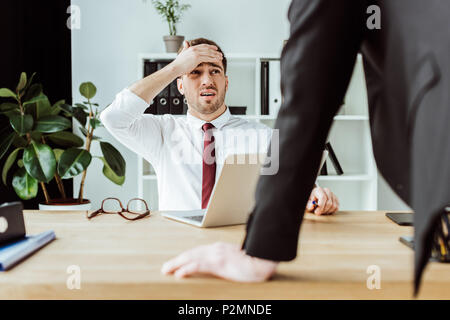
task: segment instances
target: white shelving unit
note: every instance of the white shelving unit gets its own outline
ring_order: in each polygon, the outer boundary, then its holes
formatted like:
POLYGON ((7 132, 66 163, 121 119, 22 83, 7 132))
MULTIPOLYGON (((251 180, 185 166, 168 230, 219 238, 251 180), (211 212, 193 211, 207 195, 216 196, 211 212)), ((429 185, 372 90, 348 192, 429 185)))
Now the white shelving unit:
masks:
MULTIPOLYGON (((327 160, 328 176, 318 176, 317 182, 320 186, 329 188, 339 197, 341 210, 377 210, 377 171, 373 157, 369 124, 367 96, 364 73, 362 66, 362 58, 359 54, 350 84, 345 99, 345 103, 338 115, 336 115, 329 135, 329 140, 344 171, 344 175, 333 175, 333 165, 327 160)), ((230 54, 226 55, 228 63, 227 72, 229 79, 229 86, 225 103, 232 106, 247 106, 247 114, 238 117, 260 122, 273 128, 276 116, 260 115, 260 63, 262 59, 279 59, 277 54, 230 54)), ((138 156, 138 196, 147 200, 153 210, 158 209, 157 178, 150 164, 138 156)), ((138 54, 138 78, 143 78, 143 67, 145 59, 175 59, 176 54, 158 53, 138 54)), ((176 117, 183 117, 186 115, 176 115, 176 117)))

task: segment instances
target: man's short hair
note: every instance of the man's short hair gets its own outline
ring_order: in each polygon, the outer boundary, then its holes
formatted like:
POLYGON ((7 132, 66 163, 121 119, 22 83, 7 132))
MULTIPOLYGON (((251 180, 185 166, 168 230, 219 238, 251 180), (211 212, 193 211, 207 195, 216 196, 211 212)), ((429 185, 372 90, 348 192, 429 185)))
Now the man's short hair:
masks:
MULTIPOLYGON (((188 39, 189 46, 194 46, 202 44, 214 45, 215 46, 219 49, 217 50, 222 53, 223 57, 222 61, 224 69, 224 74, 226 74, 227 68, 227 60, 224 53, 223 52, 219 46, 213 41, 208 39, 202 38, 195 38, 197 39, 189 40, 188 39)), ((181 46, 178 51, 178 55, 183 50, 183 46, 181 46)))

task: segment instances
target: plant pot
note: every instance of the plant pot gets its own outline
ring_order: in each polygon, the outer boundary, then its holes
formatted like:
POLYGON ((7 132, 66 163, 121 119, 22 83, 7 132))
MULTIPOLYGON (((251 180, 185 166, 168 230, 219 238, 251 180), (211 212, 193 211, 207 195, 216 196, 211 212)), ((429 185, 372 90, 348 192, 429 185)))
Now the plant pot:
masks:
POLYGON ((169 35, 170 36, 165 36, 163 37, 165 44, 167 53, 174 53, 178 52, 178 50, 182 45, 184 40, 184 36, 176 36, 178 35, 173 36, 169 35))
POLYGON ((62 211, 81 211, 90 210, 91 208, 91 204, 90 200, 84 198, 82 204, 78 203, 78 199, 68 198, 64 199, 57 199, 51 200, 49 204, 44 203, 40 203, 39 206, 39 210, 62 211))

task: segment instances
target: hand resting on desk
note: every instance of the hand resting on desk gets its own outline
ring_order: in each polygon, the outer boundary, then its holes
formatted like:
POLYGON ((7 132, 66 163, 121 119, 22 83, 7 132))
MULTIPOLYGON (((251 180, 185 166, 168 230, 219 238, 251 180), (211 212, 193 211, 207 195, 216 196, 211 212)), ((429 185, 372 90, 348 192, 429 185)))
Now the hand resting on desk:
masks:
POLYGON ((182 253, 173 259, 165 263, 162 268, 162 273, 167 275, 173 274, 178 278, 183 278, 197 273, 210 274, 228 280, 239 282, 259 282, 266 281, 275 273, 278 262, 256 258, 246 255, 244 251, 238 245, 227 243, 215 243, 210 245, 205 245, 197 247, 182 253))

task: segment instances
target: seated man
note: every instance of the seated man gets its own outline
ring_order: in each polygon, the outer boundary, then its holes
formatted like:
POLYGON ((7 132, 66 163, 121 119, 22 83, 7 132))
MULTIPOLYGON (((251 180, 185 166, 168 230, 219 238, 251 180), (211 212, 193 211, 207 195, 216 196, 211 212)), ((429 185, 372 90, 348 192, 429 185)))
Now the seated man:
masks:
MULTIPOLYGON (((162 69, 138 81, 118 94, 112 104, 102 112, 100 117, 104 125, 115 138, 152 164, 158 177, 159 210, 190 210, 206 208, 215 182, 218 177, 226 155, 240 153, 266 153, 269 146, 272 129, 260 123, 232 116, 224 102, 228 86, 228 77, 226 76, 227 62, 220 48, 212 41, 201 38, 186 42, 175 60, 162 69), (175 117, 171 115, 158 116, 144 113, 153 99, 176 78, 179 92, 185 95, 188 106, 187 117, 175 117), (234 143, 237 130, 256 131, 257 140, 242 146, 234 143)), ((306 210, 318 214, 334 213, 338 208, 338 199, 329 189, 317 187, 312 190, 306 210)))

